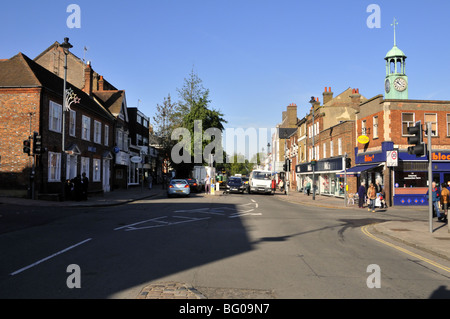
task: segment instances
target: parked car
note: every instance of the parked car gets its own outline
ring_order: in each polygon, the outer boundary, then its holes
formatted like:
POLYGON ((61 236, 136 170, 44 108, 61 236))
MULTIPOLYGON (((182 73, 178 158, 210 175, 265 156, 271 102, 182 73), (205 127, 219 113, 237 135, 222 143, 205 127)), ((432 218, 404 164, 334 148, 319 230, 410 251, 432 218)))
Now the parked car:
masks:
POLYGON ((172 179, 169 184, 167 191, 168 198, 169 197, 176 196, 183 196, 188 197, 190 194, 190 188, 189 184, 186 179, 172 179))
POLYGON ((230 193, 235 192, 243 193, 245 191, 246 187, 244 183, 243 182, 241 177, 236 177, 232 176, 234 177, 229 177, 227 181, 227 189, 230 193))
POLYGON ((192 178, 185 179, 188 183, 191 189, 191 192, 199 192, 201 190, 201 186, 197 180, 198 179, 192 178))

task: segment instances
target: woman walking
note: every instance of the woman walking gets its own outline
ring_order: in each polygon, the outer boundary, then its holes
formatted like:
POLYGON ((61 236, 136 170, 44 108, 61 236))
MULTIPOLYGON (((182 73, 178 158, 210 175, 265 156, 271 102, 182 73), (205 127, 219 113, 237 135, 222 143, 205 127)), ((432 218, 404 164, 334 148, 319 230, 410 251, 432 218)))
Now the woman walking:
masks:
POLYGON ((375 206, 376 194, 376 190, 373 183, 371 183, 367 192, 367 196, 370 201, 369 207, 368 210, 369 211, 375 212, 375 206))

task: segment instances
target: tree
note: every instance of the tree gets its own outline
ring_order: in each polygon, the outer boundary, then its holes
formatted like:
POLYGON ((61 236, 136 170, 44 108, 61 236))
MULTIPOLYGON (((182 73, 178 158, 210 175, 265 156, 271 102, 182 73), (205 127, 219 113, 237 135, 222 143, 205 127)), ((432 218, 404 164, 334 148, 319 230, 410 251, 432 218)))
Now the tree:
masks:
POLYGON ((174 143, 171 139, 171 134, 176 125, 175 110, 176 104, 172 102, 170 94, 168 94, 161 105, 157 103, 156 109, 156 113, 153 119, 155 124, 154 128, 157 135, 160 141, 161 149, 164 157, 164 161, 169 160, 169 155, 174 143))
POLYGON ((194 69, 192 69, 189 77, 184 79, 184 83, 182 89, 176 88, 180 99, 177 104, 175 112, 175 117, 177 122, 181 124, 183 122, 184 118, 191 110, 194 104, 200 101, 204 97, 209 95, 209 90, 204 88, 202 84, 203 82, 199 77, 194 71, 194 69))

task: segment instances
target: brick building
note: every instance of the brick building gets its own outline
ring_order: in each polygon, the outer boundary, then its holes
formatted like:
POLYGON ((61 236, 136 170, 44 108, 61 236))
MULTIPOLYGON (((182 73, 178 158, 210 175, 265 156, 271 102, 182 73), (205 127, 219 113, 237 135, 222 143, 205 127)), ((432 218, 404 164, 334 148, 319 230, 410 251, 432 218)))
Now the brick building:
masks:
MULTIPOLYGON (((400 100, 384 99, 382 95, 378 95, 362 104, 356 123, 357 136, 366 135, 369 143, 363 144, 356 142, 355 153, 357 166, 368 168, 359 175, 359 180, 368 183, 378 181, 385 186, 386 196, 393 205, 427 205, 428 179, 428 156, 422 157, 417 157, 408 153, 408 127, 414 126, 417 121, 421 121, 424 131, 428 122, 432 123, 432 138, 433 180, 438 184, 444 183, 450 186, 450 159, 446 159, 450 152, 450 101, 414 100, 400 100), (398 167, 387 167, 387 151, 398 151, 398 167)), ((427 136, 424 132, 424 142, 427 143, 427 136)))
MULTIPOLYGON (((306 133, 306 153, 305 160, 290 168, 297 174, 294 178, 296 182, 291 187, 301 192, 309 181, 313 185, 313 174, 314 177, 317 194, 333 196, 344 197, 344 190, 345 174, 341 173, 345 170, 346 157, 351 163, 355 163, 353 143, 355 132, 355 120, 361 101, 367 100, 359 93, 359 89, 353 89, 349 88, 334 98, 331 89, 326 87, 323 96, 323 105, 320 105, 320 100, 316 97, 316 102, 311 108, 310 113, 305 116, 306 133), (313 118, 313 108, 314 106, 314 121, 313 118), (314 159, 317 164, 312 164, 314 159)), ((347 182, 349 186, 349 192, 354 192, 356 186, 353 182, 353 177, 349 176, 347 182)))
MULTIPOLYGON (((113 151, 113 166, 111 180, 111 185, 113 189, 120 188, 127 188, 130 184, 130 177, 134 174, 135 170, 130 170, 131 160, 130 162, 129 135, 129 131, 126 96, 125 91, 118 89, 93 69, 91 63, 80 59, 70 51, 67 57, 68 68, 67 73, 67 79, 76 87, 83 91, 90 96, 105 109, 109 111, 114 117, 114 121, 111 146, 113 151)), ((61 78, 64 76, 64 52, 59 43, 55 42, 35 58, 34 61, 61 78)))
POLYGON ((43 197, 47 194, 63 194, 63 182, 85 172, 90 180, 89 192, 101 192, 109 190, 110 183, 112 132, 114 121, 113 116, 90 96, 70 83, 66 84, 80 100, 79 104, 72 104, 71 111, 65 113, 65 152, 62 151, 63 93, 63 80, 24 55, 20 53, 11 58, 0 62, 0 128, 0 188, 25 190, 33 184, 36 193, 43 197), (23 153, 22 142, 35 132, 42 136, 42 144, 48 151, 34 158, 23 153), (33 165, 36 165, 33 183, 29 180, 33 165))

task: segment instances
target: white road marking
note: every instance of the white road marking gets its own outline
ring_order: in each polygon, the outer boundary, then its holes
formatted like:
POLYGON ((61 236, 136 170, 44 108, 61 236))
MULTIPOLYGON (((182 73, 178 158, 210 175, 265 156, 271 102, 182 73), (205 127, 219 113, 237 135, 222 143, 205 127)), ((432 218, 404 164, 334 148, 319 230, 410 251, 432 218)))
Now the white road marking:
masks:
POLYGON ((180 221, 164 221, 159 219, 169 218, 167 216, 163 216, 163 217, 154 218, 154 219, 147 220, 132 224, 120 227, 115 229, 116 230, 122 229, 126 228, 125 231, 132 231, 148 229, 155 228, 171 226, 183 223, 194 222, 209 219, 212 217, 196 218, 181 216, 174 216, 171 218, 183 219, 185 220, 180 221), (151 222, 160 223, 156 225, 154 225, 137 227, 133 227, 147 222, 151 222))
POLYGON ((156 222, 165 223, 167 222, 162 222, 157 220, 164 218, 167 218, 167 216, 163 216, 161 217, 160 217, 143 221, 132 224, 127 225, 116 228, 113 230, 119 230, 121 229, 130 227, 130 228, 136 225, 137 225, 148 222, 152 221, 156 222))
POLYGON ((54 257, 61 254, 66 252, 89 241, 92 240, 92 237, 81 242, 62 250, 52 255, 42 259, 34 263, 20 269, 10 274, 12 276, 14 276, 20 273, 37 265, 54 257))

